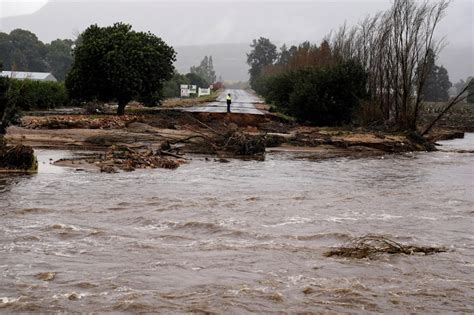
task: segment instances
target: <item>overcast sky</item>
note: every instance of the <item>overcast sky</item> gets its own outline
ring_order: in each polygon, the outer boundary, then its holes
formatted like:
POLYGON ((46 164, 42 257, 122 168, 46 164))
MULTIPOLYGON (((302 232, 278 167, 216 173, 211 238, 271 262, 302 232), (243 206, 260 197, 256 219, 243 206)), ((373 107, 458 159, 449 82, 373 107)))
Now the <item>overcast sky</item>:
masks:
MULTIPOLYGON (((15 28, 23 28, 34 32, 44 43, 59 38, 72 38, 91 24, 109 25, 117 21, 129 22, 136 30, 150 31, 174 46, 201 45, 220 43, 250 43, 252 39, 261 36, 267 37, 278 44, 286 43, 295 44, 305 40, 319 43, 323 37, 346 22, 350 26, 367 16, 389 8, 392 0, 312 0, 284 1, 256 0, 250 1, 222 0, 216 1, 144 0, 132 1, 102 0, 98 1, 88 0, 0 0, 0 31, 8 32, 15 28)), ((441 62, 447 65, 451 75, 455 80, 474 73, 474 0, 452 0, 445 18, 441 23, 437 31, 437 38, 445 37, 449 45, 444 50, 440 58, 441 62)))

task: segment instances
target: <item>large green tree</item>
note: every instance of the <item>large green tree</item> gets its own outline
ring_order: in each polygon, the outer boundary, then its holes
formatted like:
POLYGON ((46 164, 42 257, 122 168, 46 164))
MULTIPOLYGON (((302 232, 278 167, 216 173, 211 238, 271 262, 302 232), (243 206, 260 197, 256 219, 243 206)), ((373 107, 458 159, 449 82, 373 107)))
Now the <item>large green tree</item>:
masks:
POLYGON ((428 51, 427 64, 428 72, 425 83, 422 90, 422 93, 425 101, 435 102, 448 101, 449 99, 449 88, 452 87, 447 70, 442 66, 436 65, 435 59, 435 55, 431 49, 428 51))
MULTIPOLYGON (((190 72, 199 76, 205 79, 207 82, 212 83, 216 82, 216 74, 213 65, 213 61, 212 56, 205 56, 201 62, 199 66, 193 66, 190 68, 190 72)), ((199 86, 202 87, 208 87, 206 86, 199 86)))
POLYGON ((71 97, 76 100, 83 101, 93 100, 108 101, 114 100, 118 102, 117 114, 122 115, 128 102, 132 100, 137 100, 149 104, 158 104, 163 97, 162 90, 164 82, 172 78, 173 74, 173 63, 176 59, 176 54, 173 48, 169 46, 160 38, 150 33, 139 32, 133 31, 130 25, 122 23, 117 23, 112 26, 104 27, 92 25, 81 34, 81 42, 74 50, 75 59, 71 70, 66 78, 66 86, 71 97))
POLYGON ((57 79, 63 81, 71 67, 74 59, 72 55, 72 48, 74 44, 73 40, 68 39, 60 40, 62 39, 57 39, 46 45, 46 51, 45 60, 47 63, 50 70, 57 79))
POLYGON ((164 97, 167 98, 179 97, 180 95, 180 86, 182 85, 186 85, 190 84, 189 80, 185 75, 179 74, 179 73, 175 71, 172 78, 164 83, 163 92, 164 97))
POLYGON ((261 76, 263 69, 267 66, 271 65, 277 60, 278 56, 276 47, 268 38, 261 37, 257 40, 254 39, 250 47, 252 48, 251 52, 247 56, 247 63, 250 67, 249 71, 250 77, 250 83, 253 88, 257 80, 261 76))
POLYGON ((184 77, 188 80, 189 84, 198 86, 199 87, 208 87, 210 84, 210 82, 208 81, 203 77, 195 73, 187 73, 184 77))
POLYGON ((44 57, 45 57, 46 51, 45 45, 39 40, 35 34, 29 31, 20 29, 15 29, 8 34, 4 33, 0 33, 0 59, 3 61, 5 69, 21 71, 47 71, 48 67, 44 57))
POLYGON ((0 58, 3 62, 5 70, 18 71, 41 72, 52 72, 57 79, 63 81, 73 62, 72 49, 75 41, 68 39, 58 39, 53 41, 49 44, 45 44, 39 40, 35 34, 29 31, 20 29, 15 29, 8 34, 0 32, 0 58))

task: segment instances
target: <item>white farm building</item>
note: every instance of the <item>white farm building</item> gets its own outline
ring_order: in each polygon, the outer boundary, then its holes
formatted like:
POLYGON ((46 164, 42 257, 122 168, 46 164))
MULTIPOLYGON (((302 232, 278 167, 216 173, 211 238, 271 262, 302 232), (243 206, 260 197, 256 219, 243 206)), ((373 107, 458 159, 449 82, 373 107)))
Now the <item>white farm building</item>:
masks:
POLYGON ((57 80, 53 75, 53 74, 45 72, 30 72, 10 71, 1 71, 0 76, 7 77, 14 79, 23 80, 25 79, 43 81, 57 81, 57 80))

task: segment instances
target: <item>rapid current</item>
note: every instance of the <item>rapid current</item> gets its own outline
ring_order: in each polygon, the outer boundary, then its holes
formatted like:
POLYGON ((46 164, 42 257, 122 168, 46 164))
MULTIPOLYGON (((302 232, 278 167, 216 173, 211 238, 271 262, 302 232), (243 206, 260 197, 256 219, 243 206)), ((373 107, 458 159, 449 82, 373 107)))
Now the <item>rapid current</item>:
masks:
POLYGON ((109 174, 84 172, 52 165, 49 161, 76 154, 69 151, 37 150, 40 171, 34 175, 0 174, 0 313, 25 312, 43 313, 62 312, 172 313, 205 312, 228 314, 284 312, 337 313, 474 313, 474 153, 451 152, 459 149, 474 150, 474 134, 467 134, 464 139, 443 142, 439 152, 402 154, 356 159, 340 158, 315 162, 283 154, 268 154, 265 161, 232 160, 228 163, 217 163, 198 156, 176 170, 139 170, 128 173, 109 174), (366 234, 379 234, 405 244, 448 247, 448 252, 431 255, 383 255, 376 259, 327 258, 322 254, 329 249, 366 234))

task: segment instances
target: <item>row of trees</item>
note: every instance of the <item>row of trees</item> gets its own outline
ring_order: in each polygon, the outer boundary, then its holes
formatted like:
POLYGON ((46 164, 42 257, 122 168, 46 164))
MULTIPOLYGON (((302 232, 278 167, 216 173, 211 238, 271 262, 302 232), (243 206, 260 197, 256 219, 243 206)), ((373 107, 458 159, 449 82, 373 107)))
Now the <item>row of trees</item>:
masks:
POLYGON ((0 58, 3 62, 4 69, 20 71, 41 72, 51 72, 58 80, 64 80, 73 62, 72 49, 75 41, 68 39, 58 39, 46 44, 40 41, 35 34, 29 31, 20 29, 16 29, 7 34, 0 31, 0 58))
MULTIPOLYGON (((448 95, 447 91, 451 86, 446 69, 435 64, 436 58, 445 43, 441 40, 435 41, 435 32, 438 25, 444 16, 449 3, 447 0, 418 2, 414 0, 396 0, 390 9, 372 17, 368 17, 356 26, 349 28, 345 25, 329 37, 331 48, 343 60, 353 60, 360 64, 368 72, 368 83, 367 87, 370 94, 371 119, 383 122, 387 125, 394 125, 403 130, 417 131, 417 125, 423 102, 428 101, 448 101, 448 95)), ((455 98, 457 103, 464 98, 455 98)), ((455 104, 448 103, 449 108, 455 104)))
MULTIPOLYGON (((65 106, 69 104, 69 98, 66 90, 62 82, 26 80, 21 80, 11 79, 7 77, 0 76, 0 136, 4 133, 9 124, 18 120, 21 111, 37 109, 47 109, 59 106, 65 106)), ((2 71, 2 65, 0 61, 0 71, 2 71)))
POLYGON ((191 74, 195 74, 203 79, 204 79, 207 84, 205 85, 201 85, 201 87, 209 86, 211 84, 216 82, 216 74, 214 69, 212 56, 205 56, 202 61, 201 61, 199 66, 193 66, 189 69, 191 74))
MULTIPOLYGON (((205 56, 200 65, 192 67, 190 73, 183 75, 176 72, 172 63, 176 60, 176 52, 160 38, 150 33, 134 32, 129 24, 117 23, 109 27, 100 27, 93 25, 80 34, 77 41, 59 39, 48 44, 44 44, 31 32, 18 29, 8 34, 0 32, 0 60, 4 60, 5 69, 20 71, 51 71, 59 80, 65 80, 65 85, 69 96, 76 104, 91 100, 118 102, 118 113, 123 115, 126 104, 133 99, 149 105, 158 104, 163 98, 179 96, 180 84, 190 84, 205 87, 215 82, 216 77, 211 56, 205 56)), ((51 107, 51 102, 57 100, 59 105, 64 105, 63 96, 67 97, 63 83, 41 83, 28 81, 21 83, 12 81, 10 90, 18 90, 19 85, 23 87, 20 109, 44 108, 51 107)))
POLYGON ((184 75, 179 73, 175 71, 172 78, 170 80, 166 81, 164 85, 163 94, 165 98, 180 97, 180 85, 195 85, 202 88, 210 86, 210 81, 208 81, 203 77, 195 73, 190 72, 184 75))
MULTIPOLYGON (((322 114, 321 109, 327 111, 338 98, 337 93, 343 93, 350 89, 349 93, 364 101, 365 112, 368 120, 382 122, 387 125, 394 125, 403 130, 416 130, 422 101, 447 101, 449 97, 448 90, 452 86, 445 68, 436 64, 436 57, 444 43, 434 41, 434 33, 448 6, 448 1, 419 2, 412 0, 395 0, 389 10, 367 18, 351 29, 345 25, 330 35, 318 46, 306 42, 288 49, 284 44, 278 53, 275 45, 265 38, 254 40, 251 46, 252 50, 247 56, 247 61, 250 66, 250 81, 252 88, 292 114, 297 113, 298 106, 304 107, 310 104, 314 113, 322 114), (324 81, 316 81, 320 86, 313 85, 313 92, 303 100, 291 94, 309 84, 306 80, 295 80, 296 73, 303 76, 308 72, 323 73, 334 73, 324 81), (344 73, 332 69, 352 67, 352 71, 361 75, 356 79, 363 79, 365 73, 365 93, 360 90, 360 86, 348 82, 337 90, 330 88, 332 80, 344 81, 344 73)), ((353 98, 353 104, 346 104, 347 109, 354 109, 360 102, 353 98)), ((332 120, 333 124, 346 121, 343 115, 340 120, 335 116, 332 120)), ((466 97, 473 98, 468 91, 465 97, 454 98, 457 103, 466 97)), ((459 92, 465 92, 470 88, 468 82, 459 92)), ((320 120, 310 119, 314 123, 320 124, 320 120)), ((322 73, 316 77, 323 78, 322 73)), ((306 117, 296 117, 301 120, 306 117)))
POLYGON ((180 85, 195 85, 202 88, 208 87, 212 84, 217 87, 223 85, 219 82, 216 82, 216 75, 213 64, 212 56, 205 56, 198 66, 193 66, 190 68, 190 72, 184 75, 179 73, 175 71, 171 80, 167 81, 164 86, 164 96, 168 98, 173 97, 180 97, 180 85))

